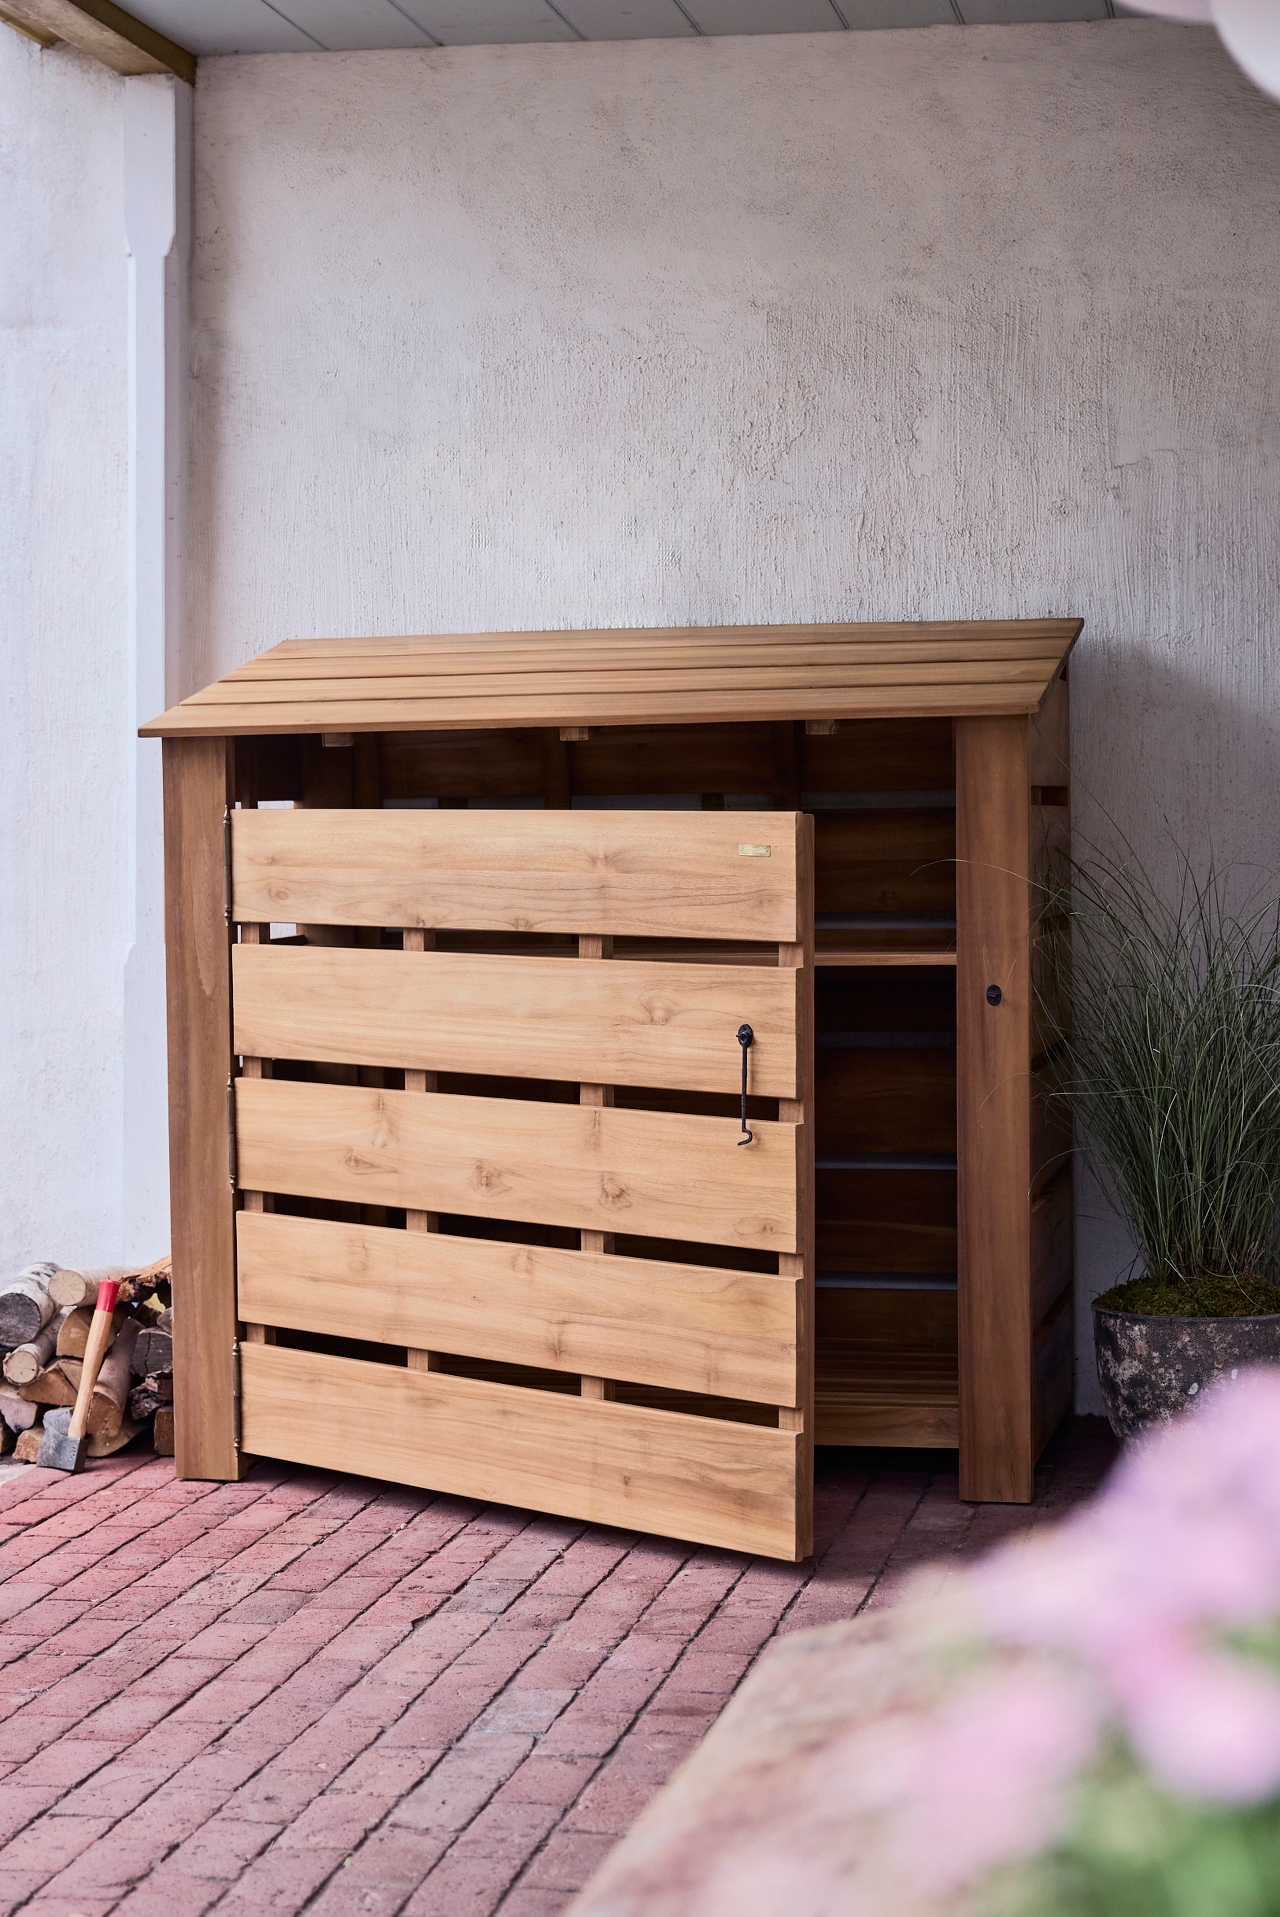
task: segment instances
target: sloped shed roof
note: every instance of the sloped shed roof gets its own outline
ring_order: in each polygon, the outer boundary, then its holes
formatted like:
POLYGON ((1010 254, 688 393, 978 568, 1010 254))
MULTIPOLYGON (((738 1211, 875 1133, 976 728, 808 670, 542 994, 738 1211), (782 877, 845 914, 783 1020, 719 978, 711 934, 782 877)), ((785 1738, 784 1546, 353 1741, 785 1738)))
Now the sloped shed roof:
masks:
POLYGON ((613 725, 932 715, 1007 715, 1035 712, 1082 627, 1078 619, 758 626, 443 635, 422 637, 291 640, 276 646, 141 728, 143 736, 211 736, 339 731, 424 730, 580 724, 613 725))

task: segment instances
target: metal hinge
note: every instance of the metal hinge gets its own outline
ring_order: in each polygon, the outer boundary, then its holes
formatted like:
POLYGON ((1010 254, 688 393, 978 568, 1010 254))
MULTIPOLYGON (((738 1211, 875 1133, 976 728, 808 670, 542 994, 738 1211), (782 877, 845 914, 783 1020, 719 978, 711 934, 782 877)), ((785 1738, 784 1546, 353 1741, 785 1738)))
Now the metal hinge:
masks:
POLYGON ((234 1078, 229 1074, 227 1082, 227 1116, 229 1181, 233 1193, 238 1187, 238 1164, 234 1078))
POLYGON ((229 805, 224 808, 223 852, 224 856, 224 915, 226 924, 230 926, 232 922, 232 833, 231 810, 229 805))
POLYGON ((232 1398, 233 1420, 233 1445, 238 1452, 241 1448, 241 1356, 239 1340, 235 1339, 232 1344, 232 1398))

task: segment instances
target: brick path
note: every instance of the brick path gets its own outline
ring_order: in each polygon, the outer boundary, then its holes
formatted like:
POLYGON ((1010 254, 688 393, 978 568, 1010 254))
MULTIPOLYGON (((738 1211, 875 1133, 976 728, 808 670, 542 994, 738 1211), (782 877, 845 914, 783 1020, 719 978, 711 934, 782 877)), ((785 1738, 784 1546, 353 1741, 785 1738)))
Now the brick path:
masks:
POLYGON ((887 1602, 902 1574, 925 1561, 972 1552, 1089 1494, 1108 1465, 1112 1447, 1098 1420, 1080 1421, 1050 1448, 1032 1508, 960 1506, 947 1454, 820 1452, 817 1559, 795 1567, 347 1478, 262 1463, 238 1486, 176 1482, 171 1461, 132 1453, 98 1463, 79 1479, 21 1466, 0 1480, 0 1912, 35 1917, 200 1917, 292 1912, 450 1917, 552 1917, 709 1726, 769 1637, 887 1602))

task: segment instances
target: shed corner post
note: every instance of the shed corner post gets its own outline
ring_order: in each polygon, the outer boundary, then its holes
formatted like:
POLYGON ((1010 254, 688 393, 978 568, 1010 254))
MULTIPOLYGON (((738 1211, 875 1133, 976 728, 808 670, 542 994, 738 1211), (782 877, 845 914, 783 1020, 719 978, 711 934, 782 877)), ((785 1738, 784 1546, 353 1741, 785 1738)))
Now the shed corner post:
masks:
POLYGON ((958 1284, 960 1497, 970 1501, 1030 1502, 1034 1480, 1032 1377, 1030 1130, 1032 991, 1030 971, 1031 896, 1027 717, 968 717, 955 720, 957 804, 957 975, 958 1284))
POLYGON ((231 1178, 228 1086, 232 1068, 231 981, 225 842, 226 809, 234 800, 233 743, 228 739, 179 737, 163 740, 166 979, 169 1081, 170 1170, 174 1301, 176 1468, 181 1479, 236 1480, 245 1475, 236 1430, 235 1196, 231 1178))

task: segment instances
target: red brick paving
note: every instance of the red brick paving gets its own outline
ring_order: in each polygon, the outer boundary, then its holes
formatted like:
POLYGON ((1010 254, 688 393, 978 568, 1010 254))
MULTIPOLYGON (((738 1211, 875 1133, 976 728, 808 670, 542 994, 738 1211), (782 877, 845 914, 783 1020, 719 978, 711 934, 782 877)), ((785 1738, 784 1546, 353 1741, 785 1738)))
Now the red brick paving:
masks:
POLYGON ((125 1453, 71 1479, 29 1466, 0 1480, 0 1917, 185 1917, 312 1913, 319 1917, 555 1917, 708 1727, 770 1637, 890 1602, 905 1575, 928 1561, 954 1562, 1089 1495, 1113 1453, 1098 1420, 1073 1425, 1046 1454, 1032 1507, 961 1506, 948 1454, 819 1452, 816 1558, 797 1567, 364 1481, 262 1463, 239 1486, 176 1482, 171 1461, 125 1453))

